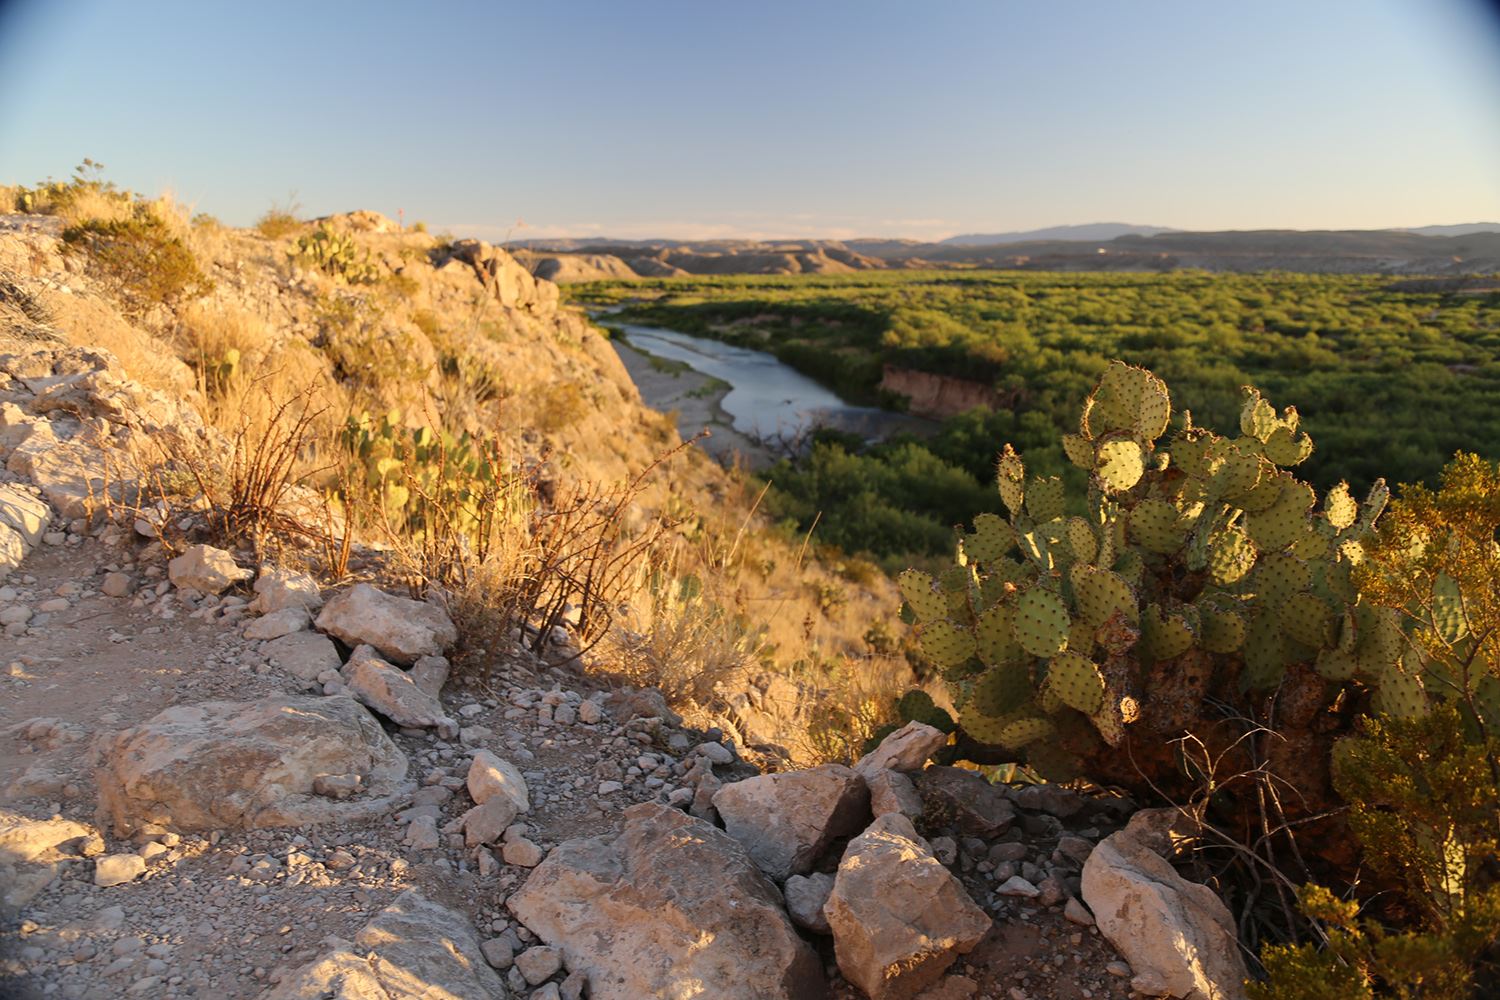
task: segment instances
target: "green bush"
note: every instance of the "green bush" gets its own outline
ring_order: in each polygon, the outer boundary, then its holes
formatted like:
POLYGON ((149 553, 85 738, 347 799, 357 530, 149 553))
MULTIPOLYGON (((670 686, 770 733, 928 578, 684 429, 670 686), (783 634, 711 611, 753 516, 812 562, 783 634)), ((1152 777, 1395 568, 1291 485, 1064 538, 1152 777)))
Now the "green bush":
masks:
POLYGON ((206 294, 212 287, 212 282, 202 272, 193 253, 169 228, 161 218, 150 211, 138 210, 130 218, 122 220, 91 219, 63 230, 65 247, 86 253, 94 266, 134 310, 144 310, 158 304, 174 305, 181 301, 206 294))

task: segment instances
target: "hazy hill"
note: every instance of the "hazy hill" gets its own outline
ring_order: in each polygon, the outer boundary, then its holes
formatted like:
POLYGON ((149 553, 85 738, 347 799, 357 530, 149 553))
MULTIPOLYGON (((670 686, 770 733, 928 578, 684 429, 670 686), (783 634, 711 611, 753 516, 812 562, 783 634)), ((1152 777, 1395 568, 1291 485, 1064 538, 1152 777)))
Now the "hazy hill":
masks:
POLYGON ((1289 270, 1308 273, 1372 273, 1446 277, 1500 271, 1500 224, 1477 223, 1408 229, 1323 231, 1275 230, 1200 232, 1103 223, 1089 226, 1065 226, 1022 233, 962 236, 931 244, 905 239, 799 240, 634 240, 588 241, 568 239, 525 241, 513 245, 536 274, 564 283, 620 277, 668 277, 690 275, 838 273, 881 268, 982 268, 1077 271, 1154 271, 1190 268, 1219 271, 1289 270))
POLYGON ((1044 240, 1077 240, 1092 241, 1109 240, 1128 235, 1142 235, 1146 236, 1176 231, 1166 227, 1132 225, 1124 223, 1094 223, 1057 226, 1025 231, 1018 231, 993 234, 966 234, 956 236, 940 241, 941 246, 981 246, 1016 243, 1044 240))

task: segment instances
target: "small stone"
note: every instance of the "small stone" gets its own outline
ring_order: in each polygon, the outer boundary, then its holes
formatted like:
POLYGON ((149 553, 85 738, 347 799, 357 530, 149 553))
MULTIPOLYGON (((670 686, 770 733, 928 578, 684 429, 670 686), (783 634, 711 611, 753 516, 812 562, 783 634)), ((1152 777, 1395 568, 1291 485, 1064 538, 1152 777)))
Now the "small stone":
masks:
POLYGON ((559 992, 560 1000, 583 1000, 587 989, 587 977, 583 970, 578 970, 569 974, 559 986, 559 992))
POLYGON ((597 703, 591 700, 585 700, 579 704, 577 711, 578 719, 582 724, 593 725, 598 724, 603 718, 603 710, 597 703))
POLYGON ((41 602, 37 607, 37 612, 49 614, 64 611, 69 608, 69 601, 65 598, 53 598, 41 602))
POLYGON ((247 639, 260 640, 273 640, 307 629, 312 617, 304 607, 292 606, 265 615, 250 622, 245 628, 243 634, 247 639))
POLYGON ((109 887, 130 882, 145 872, 147 863, 138 853, 100 856, 96 861, 94 884, 101 887, 109 887))
POLYGON ((415 850, 431 850, 436 849, 440 846, 441 842, 435 819, 431 816, 422 815, 414 818, 403 841, 415 850))
POLYGON ((562 965, 562 954, 556 947, 538 946, 527 949, 514 957, 515 965, 519 969, 529 985, 535 986, 545 981, 559 971, 562 965))
POLYGON ((1121 978, 1128 978, 1131 974, 1130 966, 1124 962, 1120 961, 1111 961, 1105 967, 1105 971, 1111 975, 1121 978))
POLYGON ((1037 897, 1040 893, 1036 886, 1019 876, 1012 876, 1003 883, 996 891, 1001 895, 1031 899, 1037 897))
POLYGON ((353 795, 359 790, 362 780, 361 776, 357 774, 344 774, 342 775, 324 775, 316 777, 313 783, 313 791, 317 795, 338 800, 343 800, 353 795))
POLYGON ((601 782, 598 787, 598 794, 602 796, 612 794, 621 791, 623 787, 621 782, 612 780, 601 782))
POLYGON ((134 583, 129 574, 121 572, 110 572, 104 578, 101 585, 101 591, 104 595, 115 598, 123 598, 131 596, 134 591, 134 583))
POLYGON ((169 848, 159 843, 153 841, 142 845, 137 852, 144 860, 149 861, 158 856, 167 853, 169 848))
POLYGON ((1087 927, 1094 926, 1095 920, 1092 914, 1082 902, 1075 897, 1070 897, 1065 904, 1063 914, 1067 920, 1077 925, 1087 927))
POLYGON ((492 967, 498 970, 504 971, 510 968, 514 961, 513 946, 509 938, 503 937, 498 937, 484 941, 481 945, 481 951, 487 963, 492 967))
POLYGON ((502 850, 502 857, 507 864, 528 868, 534 868, 543 861, 544 853, 540 847, 525 837, 506 842, 502 850))
POLYGON ((733 763, 735 759, 733 752, 721 744, 714 742, 706 742, 698 745, 697 752, 713 764, 724 765, 733 763))

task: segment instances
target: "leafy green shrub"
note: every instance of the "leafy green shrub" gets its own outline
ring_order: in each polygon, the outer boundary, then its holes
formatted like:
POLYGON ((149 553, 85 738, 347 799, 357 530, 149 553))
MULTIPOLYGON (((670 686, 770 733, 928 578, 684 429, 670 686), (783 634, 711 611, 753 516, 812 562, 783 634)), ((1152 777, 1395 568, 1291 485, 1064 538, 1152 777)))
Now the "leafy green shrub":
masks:
POLYGON ((1415 913, 1410 929, 1392 930, 1372 918, 1359 919, 1359 906, 1313 884, 1298 893, 1303 914, 1325 926, 1326 947, 1307 944, 1266 948, 1261 957, 1269 978, 1251 987, 1252 1000, 1324 1000, 1380 996, 1467 999, 1500 980, 1500 890, 1494 883, 1500 804, 1500 782, 1493 768, 1500 746, 1496 736, 1468 737, 1458 707, 1440 703, 1424 718, 1369 720, 1359 735, 1341 742, 1335 758, 1335 782, 1351 808, 1351 824, 1374 876, 1399 890, 1403 906, 1385 905, 1386 912, 1415 913))
POLYGON ((294 247, 289 253, 294 262, 316 269, 350 284, 368 284, 379 281, 380 269, 369 260, 368 252, 361 251, 351 235, 320 226, 316 231, 298 238, 294 247))
POLYGON ((125 220, 90 219, 64 229, 63 237, 65 248, 86 253, 94 266, 133 310, 142 311, 158 304, 170 305, 205 294, 212 288, 212 282, 201 270, 191 249, 173 233, 161 217, 148 210, 138 210, 125 220))

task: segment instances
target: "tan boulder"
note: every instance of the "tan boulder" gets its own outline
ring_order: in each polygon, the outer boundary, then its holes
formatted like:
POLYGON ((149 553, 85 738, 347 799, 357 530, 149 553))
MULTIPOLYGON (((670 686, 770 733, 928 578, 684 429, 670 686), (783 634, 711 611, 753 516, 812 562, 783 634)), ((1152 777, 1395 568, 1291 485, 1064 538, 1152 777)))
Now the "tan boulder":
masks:
POLYGON ((1134 973, 1132 988, 1147 996, 1169 996, 1183 1000, 1243 1000, 1247 970, 1240 953, 1234 920, 1222 900, 1207 886, 1185 880, 1148 842, 1127 829, 1109 836, 1092 850, 1082 872, 1082 893, 1100 931, 1130 965, 1134 973))
POLYGON ((253 586, 256 596, 250 603, 249 609, 265 616, 292 607, 306 609, 310 614, 323 604, 319 586, 313 578, 307 574, 276 567, 264 566, 253 586))
POLYGON ((989 930, 992 921, 969 897, 960 882, 940 863, 906 818, 895 812, 876 819, 866 831, 848 844, 824 911, 833 934, 837 963, 844 976, 874 1000, 907 1000, 937 981, 959 956, 972 950, 989 930))
POLYGON ((52 882, 62 859, 76 856, 75 852, 66 849, 70 842, 89 837, 94 833, 92 828, 76 822, 60 818, 33 820, 19 814, 0 810, 0 919, 9 919, 52 882))
POLYGON ((919 722, 912 721, 886 736, 874 750, 864 756, 855 764, 854 769, 860 774, 867 777, 885 769, 901 772, 920 771, 931 757, 947 743, 947 735, 935 728, 919 722))
POLYGON ((639 1000, 646 997, 698 997, 719 1000, 815 1000, 828 994, 820 961, 787 920, 780 894, 735 840, 711 825, 661 804, 645 803, 626 809, 619 833, 565 842, 554 849, 506 904, 518 919, 545 942, 562 950, 568 969, 586 974, 592 1000, 639 1000))
POLYGON ((379 913, 349 942, 337 942, 338 947, 287 976, 261 1000, 492 1000, 505 1000, 511 995, 503 980, 485 960, 480 943, 465 916, 427 899, 414 890, 407 890, 379 913))
POLYGON ((250 578, 253 574, 251 570, 238 566, 232 554, 224 550, 207 545, 199 544, 190 547, 181 555, 168 562, 168 576, 173 585, 179 588, 190 589, 206 594, 218 594, 235 583, 250 578))
POLYGON ((834 839, 858 832, 870 818, 868 789, 862 779, 848 767, 832 763, 808 770, 759 775, 724 785, 712 798, 728 833, 741 843, 763 872, 779 883, 794 874, 805 874, 834 839))
POLYGON ((529 790, 522 774, 514 764, 485 749, 481 749, 473 755, 466 777, 466 787, 476 803, 483 804, 496 797, 502 797, 511 802, 517 812, 526 812, 530 810, 529 790))
POLYGON ((369 645, 393 662, 404 666, 413 664, 419 657, 440 655, 458 640, 457 630, 446 613, 435 605, 387 594, 368 584, 360 583, 330 599, 316 619, 316 627, 352 646, 369 645))
POLYGON ((387 813, 413 785, 406 780, 407 760, 366 709, 348 697, 274 696, 251 702, 210 702, 170 707, 141 725, 102 737, 97 743, 101 823, 109 820, 120 835, 127 835, 145 824, 156 824, 183 831, 308 825, 373 817, 387 813), (315 793, 316 779, 332 775, 359 775, 363 794, 339 802, 315 793))
POLYGON ((457 722, 445 715, 440 701, 419 688, 409 675, 379 657, 371 646, 362 645, 357 647, 341 671, 344 682, 357 700, 399 726, 417 728, 436 728, 445 738, 458 735, 457 722))

